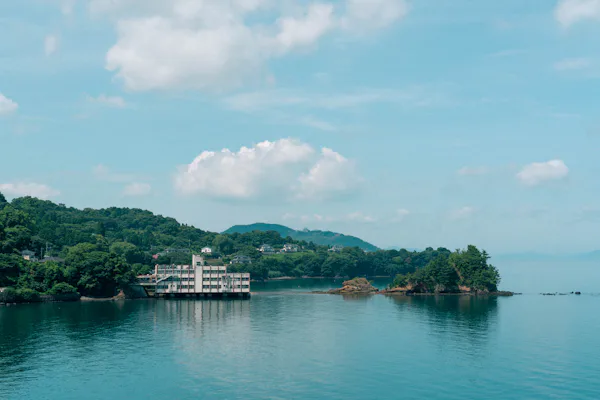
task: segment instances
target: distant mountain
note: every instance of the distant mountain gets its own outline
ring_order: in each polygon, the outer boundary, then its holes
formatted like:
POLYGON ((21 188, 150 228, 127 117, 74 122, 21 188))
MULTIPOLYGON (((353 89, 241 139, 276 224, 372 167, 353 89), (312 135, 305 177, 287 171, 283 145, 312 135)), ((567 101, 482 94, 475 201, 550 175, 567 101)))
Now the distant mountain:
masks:
POLYGON ((257 223, 248 225, 235 225, 223 232, 224 234, 239 233, 246 233, 254 231, 273 231, 277 232, 283 237, 289 236, 295 240, 302 240, 308 242, 312 242, 319 245, 341 245, 347 247, 358 247, 367 251, 377 251, 377 247, 356 237, 329 231, 311 230, 304 230, 300 231, 278 224, 257 223))

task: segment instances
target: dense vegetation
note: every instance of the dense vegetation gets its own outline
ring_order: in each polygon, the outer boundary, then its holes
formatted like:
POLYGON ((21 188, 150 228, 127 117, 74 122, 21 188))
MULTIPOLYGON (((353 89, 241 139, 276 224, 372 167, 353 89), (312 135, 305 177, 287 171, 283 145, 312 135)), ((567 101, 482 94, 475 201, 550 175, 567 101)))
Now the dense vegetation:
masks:
POLYGON ((356 237, 329 231, 311 230, 306 230, 299 231, 282 225, 261 223, 246 225, 236 225, 223 232, 224 234, 239 233, 247 233, 255 231, 274 231, 278 233, 283 237, 290 237, 295 240, 315 243, 316 245, 329 246, 340 245, 346 247, 358 247, 363 250, 368 251, 378 251, 377 247, 356 237))
MULTIPOLYGON (((442 257, 450 257, 450 251, 442 248, 436 250, 429 248, 421 252, 398 250, 366 252, 356 247, 347 247, 338 252, 331 251, 330 247, 282 236, 274 231, 255 231, 244 233, 220 234, 201 230, 144 210, 123 208, 93 209, 88 208, 81 210, 29 197, 18 198, 9 203, 0 193, 0 287, 12 287, 23 300, 41 294, 67 294, 76 292, 88 296, 111 296, 134 281, 136 275, 150 272, 155 264, 190 263, 192 254, 209 245, 213 250, 212 263, 228 263, 234 256, 245 255, 251 258, 252 264, 233 264, 230 269, 249 272, 255 280, 283 276, 323 276, 327 277, 382 276, 394 276, 398 274, 413 274, 406 277, 420 276, 442 257), (288 254, 262 255, 256 248, 266 243, 279 250, 286 243, 297 244, 302 251, 288 254), (37 257, 48 256, 59 257, 26 262, 21 255, 22 250, 34 251, 37 257), (184 249, 185 252, 163 252, 167 249, 184 249), (153 254, 162 254, 153 260, 153 254)), ((480 282, 469 274, 467 279, 475 279, 475 285, 480 282)))
POLYGON ((430 293, 437 293, 466 291, 485 292, 492 292, 497 291, 497 287, 500 281, 500 277, 497 269, 488 263, 489 257, 485 251, 481 252, 474 246, 470 246, 465 250, 458 250, 452 253, 441 253, 424 268, 418 269, 412 273, 396 275, 392 287, 410 288, 413 292, 430 293))

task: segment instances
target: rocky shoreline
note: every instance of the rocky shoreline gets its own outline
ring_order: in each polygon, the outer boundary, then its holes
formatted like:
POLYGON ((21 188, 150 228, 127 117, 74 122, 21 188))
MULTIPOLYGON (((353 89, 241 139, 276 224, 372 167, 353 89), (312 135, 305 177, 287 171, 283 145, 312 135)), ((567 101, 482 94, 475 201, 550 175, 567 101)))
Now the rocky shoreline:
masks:
POLYGON ((413 288, 402 287, 380 290, 376 288, 365 278, 355 278, 343 282, 342 288, 333 289, 326 291, 313 291, 314 294, 343 294, 364 295, 379 294, 391 296, 478 296, 509 296, 518 295, 522 294, 508 291, 496 291, 492 292, 474 291, 463 288, 459 291, 447 292, 420 292, 413 290, 413 288))

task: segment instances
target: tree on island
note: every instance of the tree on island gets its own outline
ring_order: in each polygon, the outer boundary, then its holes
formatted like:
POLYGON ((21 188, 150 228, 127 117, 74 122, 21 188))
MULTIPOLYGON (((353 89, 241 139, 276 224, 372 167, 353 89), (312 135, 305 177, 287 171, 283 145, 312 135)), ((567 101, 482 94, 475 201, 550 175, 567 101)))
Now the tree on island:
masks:
POLYGON ((450 254, 440 254, 423 268, 418 269, 412 273, 397 275, 392 283, 391 288, 402 288, 416 292, 425 293, 453 293, 461 291, 488 292, 495 292, 500 281, 499 273, 495 267, 488 264, 489 256, 486 251, 480 252, 474 245, 469 245, 466 250, 457 250, 450 254))

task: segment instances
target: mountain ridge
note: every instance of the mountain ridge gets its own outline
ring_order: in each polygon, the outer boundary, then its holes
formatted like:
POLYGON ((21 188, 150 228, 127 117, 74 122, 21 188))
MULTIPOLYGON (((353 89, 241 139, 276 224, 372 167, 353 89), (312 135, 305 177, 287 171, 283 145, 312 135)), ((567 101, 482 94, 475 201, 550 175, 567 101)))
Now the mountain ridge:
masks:
POLYGON ((244 225, 235 225, 222 232, 223 234, 242 233, 246 233, 254 231, 274 231, 278 233, 283 237, 290 237, 295 240, 302 240, 320 245, 341 245, 347 247, 358 247, 367 251, 375 251, 380 248, 357 237, 330 231, 314 230, 296 230, 280 224, 258 223, 244 225))

